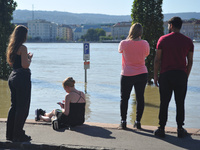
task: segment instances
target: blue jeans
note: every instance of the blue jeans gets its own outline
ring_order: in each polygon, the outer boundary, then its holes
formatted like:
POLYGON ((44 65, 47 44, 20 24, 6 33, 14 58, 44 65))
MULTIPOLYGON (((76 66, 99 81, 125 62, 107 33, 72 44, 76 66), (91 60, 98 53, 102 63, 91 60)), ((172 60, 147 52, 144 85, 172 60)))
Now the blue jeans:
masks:
POLYGON ((128 101, 130 97, 131 92, 133 87, 134 86, 136 97, 137 104, 136 109, 137 107, 136 114, 136 121, 140 122, 141 119, 143 114, 144 108, 144 94, 145 88, 147 81, 147 73, 143 73, 145 74, 142 74, 134 76, 121 76, 121 101, 120 106, 121 116, 121 120, 126 121, 127 117, 128 101))
POLYGON ((165 127, 167 121, 168 115, 168 108, 170 100, 171 100, 172 92, 174 92, 175 99, 176 105, 176 120, 178 128, 181 128, 183 124, 184 126, 185 112, 184 104, 185 102, 185 98, 187 90, 187 83, 188 79, 187 75, 184 71, 178 70, 171 70, 173 71, 168 71, 164 73, 160 74, 159 81, 160 102, 159 121, 160 127, 163 128, 165 127))
POLYGON ((12 71, 9 77, 8 82, 11 93, 11 106, 8 114, 7 123, 6 138, 9 139, 17 139, 24 136, 25 135, 25 131, 23 130, 24 124, 28 115, 29 111, 31 94, 31 82, 30 77, 31 79, 31 74, 29 69, 24 69, 20 68, 12 71))

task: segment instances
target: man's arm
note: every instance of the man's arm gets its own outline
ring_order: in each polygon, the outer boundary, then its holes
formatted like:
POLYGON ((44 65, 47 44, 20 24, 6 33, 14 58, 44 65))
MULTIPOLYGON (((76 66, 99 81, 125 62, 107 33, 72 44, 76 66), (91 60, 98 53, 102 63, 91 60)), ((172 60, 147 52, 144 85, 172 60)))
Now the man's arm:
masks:
POLYGON ((187 76, 189 77, 192 67, 193 63, 193 52, 188 52, 187 59, 187 76))
POLYGON ((162 54, 162 50, 160 49, 159 48, 156 52, 156 55, 154 59, 154 83, 158 88, 158 71, 160 68, 162 54))

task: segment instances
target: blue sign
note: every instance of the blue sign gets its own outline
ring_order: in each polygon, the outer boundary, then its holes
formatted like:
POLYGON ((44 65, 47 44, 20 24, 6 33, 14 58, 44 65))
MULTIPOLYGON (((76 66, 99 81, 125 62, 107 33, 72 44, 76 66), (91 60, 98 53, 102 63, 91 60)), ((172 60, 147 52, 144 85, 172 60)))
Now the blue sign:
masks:
POLYGON ((84 54, 89 54, 89 43, 84 43, 84 54))
POLYGON ((89 50, 90 52, 90 47, 89 43, 83 43, 83 60, 89 60, 90 58, 90 53, 89 50))

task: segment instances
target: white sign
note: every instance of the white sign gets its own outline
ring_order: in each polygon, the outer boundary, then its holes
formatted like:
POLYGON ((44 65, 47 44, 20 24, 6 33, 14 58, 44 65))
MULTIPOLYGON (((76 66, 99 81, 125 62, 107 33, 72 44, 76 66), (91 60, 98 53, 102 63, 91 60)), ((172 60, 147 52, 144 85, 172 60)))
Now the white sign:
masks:
POLYGON ((90 69, 90 62, 89 61, 85 61, 84 64, 84 69, 90 69))
POLYGON ((83 60, 90 60, 90 47, 89 43, 83 43, 83 60))

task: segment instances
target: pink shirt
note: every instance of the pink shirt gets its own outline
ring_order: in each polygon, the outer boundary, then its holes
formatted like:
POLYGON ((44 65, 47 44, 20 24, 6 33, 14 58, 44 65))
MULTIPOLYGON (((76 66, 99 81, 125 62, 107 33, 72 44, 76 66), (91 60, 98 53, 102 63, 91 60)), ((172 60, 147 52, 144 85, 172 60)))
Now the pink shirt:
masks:
POLYGON ((148 72, 146 67, 145 64, 145 59, 149 54, 150 50, 148 42, 145 40, 136 41, 130 40, 122 40, 119 45, 118 49, 119 53, 122 53, 122 68, 121 75, 128 76, 133 76, 141 74, 146 73, 148 72))

